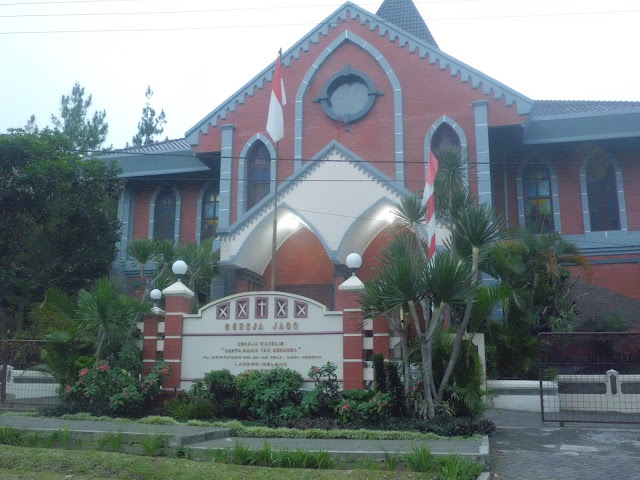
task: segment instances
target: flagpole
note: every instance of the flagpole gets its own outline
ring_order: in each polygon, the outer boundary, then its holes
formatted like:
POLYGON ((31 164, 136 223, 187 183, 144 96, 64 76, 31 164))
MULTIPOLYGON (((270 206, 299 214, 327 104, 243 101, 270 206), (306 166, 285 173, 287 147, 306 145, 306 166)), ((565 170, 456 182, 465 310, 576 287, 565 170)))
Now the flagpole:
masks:
POLYGON ((277 269, 276 264, 277 236, 277 218, 278 184, 278 168, 279 146, 279 140, 276 143, 275 167, 274 200, 274 214, 273 218, 272 241, 272 265, 271 280, 272 290, 276 290, 277 269))

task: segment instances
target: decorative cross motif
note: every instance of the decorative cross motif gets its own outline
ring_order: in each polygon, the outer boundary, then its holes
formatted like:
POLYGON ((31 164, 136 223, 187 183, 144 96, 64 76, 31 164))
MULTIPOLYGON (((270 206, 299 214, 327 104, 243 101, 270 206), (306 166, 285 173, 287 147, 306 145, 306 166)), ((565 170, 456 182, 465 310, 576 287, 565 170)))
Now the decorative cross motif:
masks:
POLYGON ((275 317, 278 318, 287 318, 287 312, 288 300, 286 299, 276 299, 276 308, 275 317))
POLYGON ((248 301, 247 299, 243 299, 241 300, 237 300, 236 305, 236 318, 239 319, 247 319, 248 317, 248 301))
POLYGON ((229 303, 227 302, 217 306, 217 318, 220 319, 229 319, 229 303))
POLYGON ((308 316, 308 305, 306 302, 296 301, 294 303, 294 318, 307 318, 308 316))
POLYGON ((268 314, 268 299, 264 297, 260 297, 256 299, 256 304, 255 317, 258 318, 267 318, 268 314))

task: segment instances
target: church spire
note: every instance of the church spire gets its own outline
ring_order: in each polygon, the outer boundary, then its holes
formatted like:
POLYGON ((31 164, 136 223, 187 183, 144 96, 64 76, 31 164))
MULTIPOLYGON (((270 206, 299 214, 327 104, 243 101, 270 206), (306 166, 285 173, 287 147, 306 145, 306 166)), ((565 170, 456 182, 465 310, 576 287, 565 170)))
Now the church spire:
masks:
POLYGON ((376 13, 376 15, 419 38, 431 44, 437 48, 439 48, 435 40, 425 22, 414 4, 412 0, 384 0, 382 4, 376 13))

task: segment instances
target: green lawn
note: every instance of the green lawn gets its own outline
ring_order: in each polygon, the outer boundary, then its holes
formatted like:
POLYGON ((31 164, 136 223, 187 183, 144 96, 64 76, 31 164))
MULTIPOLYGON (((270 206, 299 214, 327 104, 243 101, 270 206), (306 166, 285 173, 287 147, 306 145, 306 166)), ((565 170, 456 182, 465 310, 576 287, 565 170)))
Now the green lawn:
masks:
POLYGON ((337 480, 346 478, 355 480, 376 479, 428 479, 432 477, 414 472, 392 472, 369 470, 312 470, 251 467, 201 462, 172 458, 149 457, 93 451, 54 450, 50 449, 17 447, 0 445, 0 478, 10 480, 25 480, 29 479, 48 480, 104 480, 108 479, 139 480, 206 480, 214 479, 237 480, 249 479, 276 480, 302 479, 337 480))

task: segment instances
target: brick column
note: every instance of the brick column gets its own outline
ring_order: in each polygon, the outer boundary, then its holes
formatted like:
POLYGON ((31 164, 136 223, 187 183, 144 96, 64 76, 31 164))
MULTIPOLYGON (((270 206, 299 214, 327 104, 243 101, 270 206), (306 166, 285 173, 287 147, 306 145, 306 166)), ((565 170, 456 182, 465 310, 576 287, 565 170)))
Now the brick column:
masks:
POLYGON ((158 348, 158 318, 154 316, 148 316, 144 318, 143 335, 143 340, 142 357, 143 361, 142 368, 142 373, 146 375, 148 373, 152 370, 153 366, 156 361, 158 348))
POLYGON ((362 311, 358 302, 362 283, 354 275, 340 284, 336 290, 336 309, 343 310, 343 388, 346 390, 351 389, 364 388, 364 383, 363 334, 362 324, 363 322, 362 311))
POLYGON ((164 360, 171 364, 172 370, 170 377, 164 383, 163 389, 174 391, 180 388, 181 371, 182 349, 183 315, 191 312, 191 300, 195 294, 181 282, 176 282, 161 292, 166 299, 165 329, 164 350, 164 360))
POLYGON ((373 353, 376 354, 381 353, 385 359, 390 359, 390 338, 387 321, 384 315, 373 319, 373 353))

